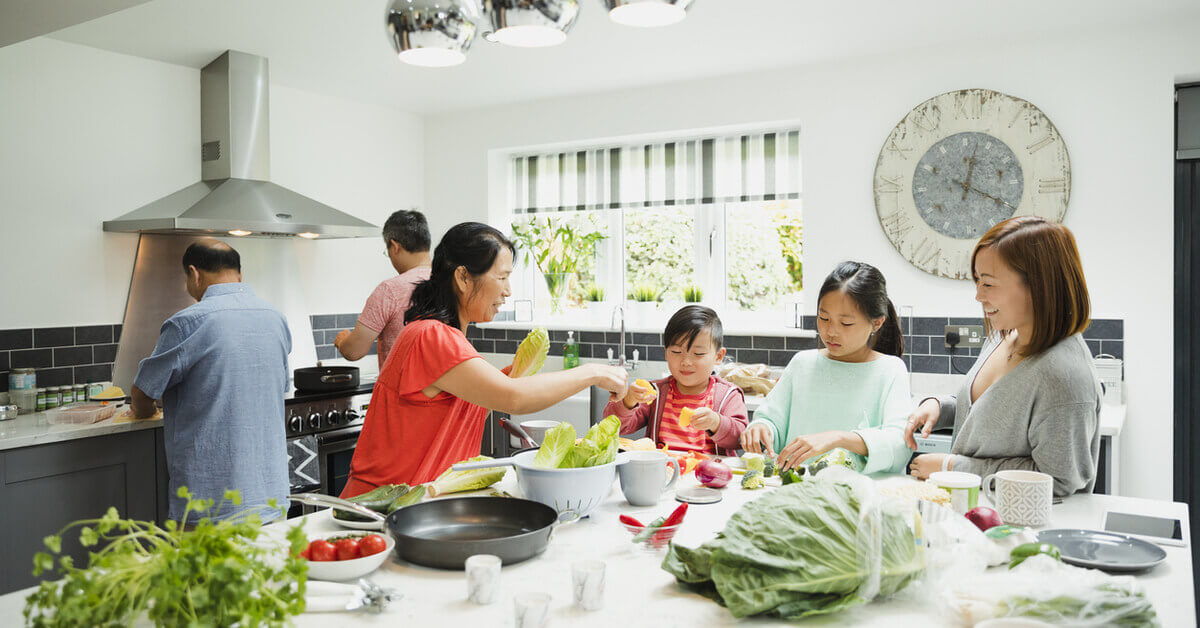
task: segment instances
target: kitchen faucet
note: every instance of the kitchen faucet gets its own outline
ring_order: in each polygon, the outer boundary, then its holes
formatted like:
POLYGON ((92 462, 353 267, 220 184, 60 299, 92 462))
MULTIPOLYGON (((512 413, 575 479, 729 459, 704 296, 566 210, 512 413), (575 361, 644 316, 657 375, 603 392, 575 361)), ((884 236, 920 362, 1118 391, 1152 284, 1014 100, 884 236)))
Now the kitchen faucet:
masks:
POLYGON ((618 305, 614 307, 612 316, 610 320, 610 328, 616 328, 618 324, 612 321, 616 320, 618 311, 620 313, 619 326, 620 335, 618 345, 618 356, 614 362, 611 352, 611 347, 609 350, 609 360, 610 364, 619 366, 627 370, 631 371, 635 369, 638 361, 636 355, 632 361, 627 362, 625 352, 625 322, 624 309, 622 305, 618 305))

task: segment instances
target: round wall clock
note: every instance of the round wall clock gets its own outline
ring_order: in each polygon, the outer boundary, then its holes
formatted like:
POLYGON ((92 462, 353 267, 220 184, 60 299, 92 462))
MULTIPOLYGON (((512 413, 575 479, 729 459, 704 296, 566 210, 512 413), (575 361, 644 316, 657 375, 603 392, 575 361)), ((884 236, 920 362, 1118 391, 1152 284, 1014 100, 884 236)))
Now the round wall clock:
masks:
POLYGON ((1071 178, 1068 152, 1060 134, 1041 109, 1024 100, 982 88, 938 94, 912 109, 894 128, 879 153, 874 176, 874 199, 881 226, 896 249, 917 268, 938 276, 970 280, 970 255, 979 238, 996 223, 1016 215, 1037 215, 1061 223, 1069 200, 1071 178))

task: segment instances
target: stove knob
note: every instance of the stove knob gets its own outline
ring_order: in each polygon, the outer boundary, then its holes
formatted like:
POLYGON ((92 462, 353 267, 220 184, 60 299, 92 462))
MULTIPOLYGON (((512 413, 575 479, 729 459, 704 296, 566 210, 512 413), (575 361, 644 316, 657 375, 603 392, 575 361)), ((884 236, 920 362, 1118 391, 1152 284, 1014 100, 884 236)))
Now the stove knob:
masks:
POLYGON ((289 430, 293 433, 300 433, 303 428, 303 423, 301 417, 293 413, 288 420, 288 426, 289 430))
POLYGON ((336 410, 330 410, 326 416, 326 420, 329 425, 338 425, 341 421, 341 413, 336 410))
POLYGON ((320 421, 321 415, 315 412, 310 414, 308 418, 308 425, 310 429, 318 429, 320 426, 320 421))
POLYGON ((359 418, 359 414, 355 410, 351 409, 347 409, 343 414, 344 422, 349 423, 354 421, 359 418))

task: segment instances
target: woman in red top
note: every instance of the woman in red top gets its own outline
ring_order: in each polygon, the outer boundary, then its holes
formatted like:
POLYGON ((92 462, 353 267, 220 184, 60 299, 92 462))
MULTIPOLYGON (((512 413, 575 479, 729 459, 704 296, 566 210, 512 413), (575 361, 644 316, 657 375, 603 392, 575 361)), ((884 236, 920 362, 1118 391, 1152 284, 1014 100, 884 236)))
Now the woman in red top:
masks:
POLYGON ((592 385, 623 395, 627 377, 623 368, 588 363, 569 370, 515 379, 484 361, 464 336, 468 324, 491 321, 510 294, 509 279, 516 247, 496 229, 482 223, 458 224, 447 232, 435 250, 430 279, 416 286, 404 327, 379 376, 351 464, 350 477, 341 497, 355 496, 387 483, 421 484, 433 480, 455 462, 480 454, 483 427, 489 409, 512 414, 526 414, 547 408, 592 385))

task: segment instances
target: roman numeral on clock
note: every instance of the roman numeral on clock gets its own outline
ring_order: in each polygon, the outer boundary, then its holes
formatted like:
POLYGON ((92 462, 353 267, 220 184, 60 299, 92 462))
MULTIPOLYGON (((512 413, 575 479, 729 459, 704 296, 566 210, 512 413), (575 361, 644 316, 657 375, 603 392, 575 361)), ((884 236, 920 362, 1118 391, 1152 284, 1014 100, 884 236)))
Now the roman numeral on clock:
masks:
POLYGON ((910 222, 910 217, 902 211, 896 211, 881 218, 880 221, 886 233, 890 235, 893 240, 902 240, 914 227, 910 222))
POLYGON ((902 184, 903 176, 899 175, 892 177, 881 175, 880 180, 877 184, 878 191, 882 193, 899 193, 902 189, 902 184))
POLYGON ((955 103, 957 112, 960 118, 971 119, 978 119, 982 116, 983 102, 983 95, 978 93, 965 92, 956 95, 955 103))
POLYGON ((1050 193, 1064 193, 1067 189, 1067 183, 1065 178, 1055 178, 1053 179, 1043 179, 1039 180, 1038 188, 1038 192, 1043 194, 1050 193))
POLYGON ((912 120, 914 124, 923 129, 930 132, 935 131, 940 124, 941 110, 935 105, 930 105, 912 113, 912 120))
POLYGON ((1051 144, 1054 138, 1049 132, 1046 136, 1027 146, 1026 148, 1031 155, 1051 144))
POLYGON ((941 248, 936 245, 936 243, 927 237, 922 240, 913 250, 913 258, 918 262, 924 266, 929 266, 933 264, 941 254, 941 248))

